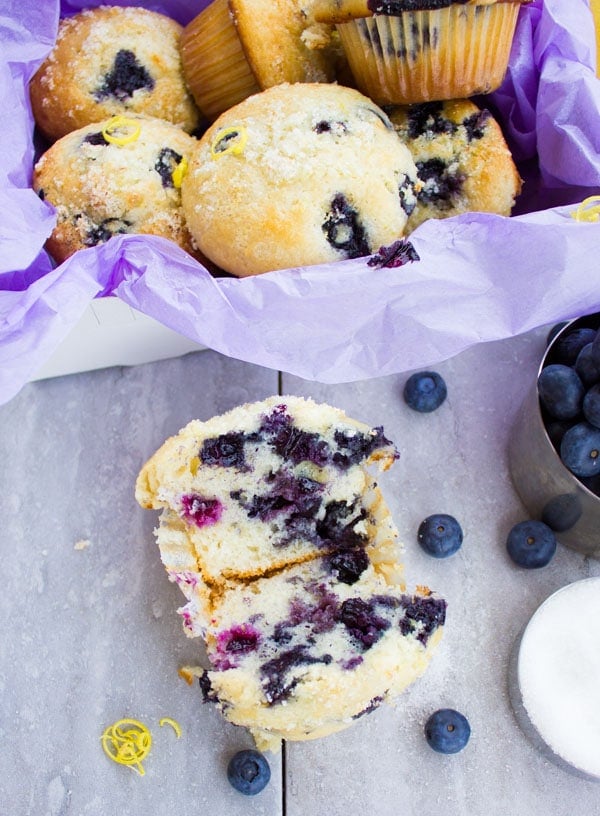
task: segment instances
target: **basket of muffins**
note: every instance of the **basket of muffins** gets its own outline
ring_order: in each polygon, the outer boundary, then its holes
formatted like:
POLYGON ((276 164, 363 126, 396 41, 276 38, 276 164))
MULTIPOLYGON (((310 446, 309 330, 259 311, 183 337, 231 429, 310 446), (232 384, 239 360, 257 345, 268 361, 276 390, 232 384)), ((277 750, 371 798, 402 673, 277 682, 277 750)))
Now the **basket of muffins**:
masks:
POLYGON ((172 241, 213 274, 239 277, 369 256, 407 236, 423 222, 472 211, 511 215, 522 181, 498 121, 479 100, 501 84, 506 72, 518 14, 530 0, 308 0, 213 0, 184 26, 164 14, 138 6, 98 6, 60 19, 56 43, 29 83, 31 108, 42 146, 35 160, 32 189, 54 210, 56 221, 45 247, 58 265, 79 250, 106 243, 117 234, 155 235, 172 241))

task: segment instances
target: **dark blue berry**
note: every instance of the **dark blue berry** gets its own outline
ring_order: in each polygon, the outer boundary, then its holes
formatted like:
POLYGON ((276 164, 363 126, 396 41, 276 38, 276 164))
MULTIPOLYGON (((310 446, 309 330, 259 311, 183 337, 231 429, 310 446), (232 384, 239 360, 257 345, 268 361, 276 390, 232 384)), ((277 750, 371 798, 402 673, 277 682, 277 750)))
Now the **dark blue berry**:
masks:
POLYGON ((217 437, 204 440, 199 453, 202 461, 206 465, 226 467, 234 467, 240 469, 246 469, 244 450, 246 438, 242 432, 225 433, 217 437))
POLYGON ((596 362, 593 353, 593 343, 588 343, 580 352, 575 362, 574 368, 584 385, 588 387, 600 381, 600 361, 596 362))
POLYGON ((457 171, 440 158, 434 158, 423 161, 417 161, 416 165, 419 179, 423 182, 423 186, 417 195, 420 202, 427 203, 437 203, 448 204, 458 195, 465 180, 464 174, 457 171))
POLYGON ((417 539, 422 549, 430 555, 437 558, 444 558, 453 554, 461 547, 463 539, 463 532, 459 523, 453 516, 445 514, 434 514, 423 520, 418 529, 417 539))
POLYGON ((329 568, 339 581, 346 584, 351 585, 357 582, 362 574, 368 567, 370 563, 369 558, 364 549, 360 548, 355 548, 351 549, 342 549, 328 557, 328 564, 329 568))
POLYGON ((414 410, 423 413, 427 413, 435 410, 443 403, 447 396, 447 388, 444 380, 437 372, 429 371, 423 371, 421 372, 416 372, 409 377, 405 384, 403 393, 404 399, 407 405, 414 410))
POLYGON ((390 627, 390 622, 376 614, 374 610, 376 605, 375 601, 366 601, 361 598, 349 598, 342 603, 339 615, 340 620, 359 644, 366 650, 371 648, 382 636, 385 631, 390 627))
POLYGON ((579 497, 575 494, 561 494, 550 499, 544 506, 541 516, 541 521, 556 532, 563 532, 573 527, 581 517, 582 511, 581 503, 579 497))
POLYGON ((330 209, 325 220, 322 225, 322 229, 329 244, 342 253, 344 258, 356 258, 366 256, 371 252, 366 231, 360 220, 359 214, 342 193, 337 193, 330 203, 330 209))
POLYGON ((596 365, 600 368, 600 331, 598 331, 595 338, 592 343, 592 357, 596 365))
POLYGON ((569 366, 573 366, 581 350, 588 344, 592 343, 596 335, 596 330, 586 327, 581 327, 569 330, 557 337, 552 346, 552 357, 554 362, 569 366))
POLYGON ((550 416, 557 419, 572 419, 578 416, 581 410, 581 406, 585 390, 582 382, 574 369, 568 366, 560 364, 552 364, 545 367, 541 372, 538 378, 538 392, 541 404, 550 416))
POLYGON ((557 543, 554 533, 549 526, 540 521, 528 520, 515 524, 508 534, 506 545, 508 553, 514 563, 528 569, 540 568, 546 566, 552 559, 556 551, 557 543))
POLYGON ((547 335, 546 340, 546 346, 549 346, 561 330, 567 325, 567 321, 563 321, 552 326, 547 335))
POLYGON ((586 420, 592 425, 597 428, 600 428, 600 384, 596 384, 589 389, 586 393, 583 400, 583 413, 586 420))
POLYGON ((182 160, 183 156, 171 148, 165 147, 160 151, 154 166, 154 170, 158 173, 161 179, 162 186, 165 188, 174 188, 173 173, 182 160))
POLYGON ((456 710, 447 708, 436 711, 428 718, 424 729, 427 742, 433 750, 445 754, 454 754, 464 749, 469 740, 471 732, 470 724, 465 716, 456 710))
POLYGON ((600 429, 584 422, 575 425, 564 433, 560 448, 560 458, 565 466, 578 477, 591 477, 600 473, 600 429))
POLYGON ((255 750, 248 749, 239 751, 230 759, 227 769, 227 777, 230 783, 236 790, 245 795, 255 795, 261 792, 269 783, 271 774, 269 763, 263 754, 255 750))
POLYGON ((402 604, 406 613, 399 622, 400 632, 405 636, 415 633, 418 641, 425 645, 431 635, 439 626, 443 626, 445 622, 447 605, 444 599, 429 596, 415 595, 417 596, 403 598, 402 604))
POLYGON ((122 49, 117 52, 112 68, 103 78, 102 84, 94 93, 95 98, 99 101, 107 97, 111 96, 122 102, 133 96, 136 90, 145 89, 149 91, 154 88, 155 81, 147 70, 138 60, 135 54, 131 50, 122 49))

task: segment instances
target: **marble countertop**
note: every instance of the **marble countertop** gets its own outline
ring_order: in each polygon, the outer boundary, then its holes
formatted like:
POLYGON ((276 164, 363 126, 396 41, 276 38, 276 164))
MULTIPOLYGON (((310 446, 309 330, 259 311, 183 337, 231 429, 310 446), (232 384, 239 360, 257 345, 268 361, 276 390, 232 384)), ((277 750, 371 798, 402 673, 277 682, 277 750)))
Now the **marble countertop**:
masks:
POLYGON ((0 665, 1 714, 0 813, 15 816, 89 816, 206 813, 216 816, 243 814, 358 816, 369 810, 380 816, 435 814, 474 816, 600 814, 600 787, 555 767, 531 746, 514 719, 507 691, 507 668, 514 641, 539 604, 556 589, 578 579, 600 575, 600 563, 561 546, 549 567, 533 571, 519 569, 507 557, 504 543, 511 525, 527 516, 510 482, 506 443, 514 417, 535 373, 544 348, 546 328, 519 338, 477 346, 435 367, 447 381, 449 397, 439 410, 426 416, 409 411, 401 396, 406 374, 344 385, 322 385, 253 366, 206 351, 130 368, 114 368, 31 383, 0 410, 2 566, 0 665), (393 706, 382 707, 339 734, 317 741, 286 745, 280 755, 269 754, 273 781, 258 797, 243 797, 229 786, 224 772, 230 754, 253 743, 245 731, 227 724, 211 706, 202 705, 199 689, 178 677, 179 666, 201 660, 201 645, 185 637, 177 611, 184 597, 166 578, 152 534, 157 515, 136 506, 132 490, 139 467, 162 442, 193 418, 205 419, 243 402, 278 393, 303 394, 339 406, 358 419, 383 427, 400 449, 401 458, 380 482, 405 544, 404 560, 408 585, 427 584, 448 599, 448 618, 444 639, 427 673, 393 706), (153 743, 143 777, 106 759, 99 741, 104 728, 124 716, 142 720, 152 731, 153 743), (466 750, 451 757, 434 753, 426 744, 422 727, 430 712, 442 707, 457 707, 471 720, 472 736, 466 750), (452 513, 465 532, 463 548, 450 559, 435 560, 418 549, 416 531, 421 519, 435 512, 452 513), (182 726, 181 738, 159 720, 171 716, 182 726))

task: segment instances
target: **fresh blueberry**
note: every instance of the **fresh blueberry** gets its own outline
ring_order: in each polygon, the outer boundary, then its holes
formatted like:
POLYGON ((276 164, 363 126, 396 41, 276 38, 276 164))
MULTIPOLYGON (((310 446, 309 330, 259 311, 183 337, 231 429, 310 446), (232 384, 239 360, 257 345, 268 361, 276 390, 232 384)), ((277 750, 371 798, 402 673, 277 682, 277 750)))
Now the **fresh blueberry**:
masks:
POLYGON ((600 428, 600 384, 596 384, 589 389, 586 393, 583 400, 583 413, 586 420, 592 425, 597 428, 600 428))
POLYGON ((594 358, 593 349, 593 343, 588 343, 580 352, 575 362, 574 368, 585 386, 588 387, 600 381, 600 359, 597 363, 594 358))
POLYGON ((540 568, 546 566, 552 559, 556 551, 557 543, 554 533, 547 524, 540 521, 528 520, 515 524, 509 533, 506 544, 508 553, 514 563, 528 569, 540 568))
POLYGON ((270 781, 271 772, 269 764, 264 755, 255 750, 248 749, 239 751, 230 759, 227 769, 227 777, 231 785, 242 794, 250 796, 260 793, 270 781))
POLYGON ((591 477, 600 473, 600 429, 594 427, 586 422, 582 422, 575 425, 564 434, 560 448, 560 458, 565 466, 578 477, 591 477))
POLYGON ((575 370, 568 366, 560 364, 552 364, 545 367, 541 372, 538 378, 538 392, 541 403, 550 416, 557 419, 571 419, 576 417, 580 411, 585 389, 575 370))
POLYGON ((556 532, 563 532, 573 527, 581 517, 582 511, 581 503, 579 497, 575 494, 560 494, 549 500, 544 506, 541 516, 541 521, 556 532))
POLYGON ((557 363, 570 366, 574 365, 578 355, 586 344, 592 343, 596 335, 596 331, 588 327, 581 327, 569 330, 558 337, 553 344, 552 349, 553 360, 557 363))
POLYGON ((546 346, 549 346, 561 330, 567 325, 567 321, 563 321, 552 326, 547 335, 546 340, 546 346))
POLYGON ((444 558, 453 554, 461 547, 463 539, 463 532, 459 523, 453 516, 445 514, 434 514, 423 520, 418 529, 418 544, 430 555, 437 558, 444 558))
POLYGON ((597 366, 600 368, 600 331, 598 331, 592 343, 592 358, 597 366))
POLYGON ((426 739, 432 749, 442 754, 454 754, 464 749, 470 738, 471 730, 469 722, 463 714, 453 709, 446 708, 438 710, 429 717, 424 728, 426 739))
POLYGON ((418 412, 427 413, 435 410, 445 401, 447 394, 447 388, 444 380, 437 372, 429 371, 424 371, 420 372, 416 372, 409 377, 405 384, 403 394, 405 402, 409 407, 418 412))

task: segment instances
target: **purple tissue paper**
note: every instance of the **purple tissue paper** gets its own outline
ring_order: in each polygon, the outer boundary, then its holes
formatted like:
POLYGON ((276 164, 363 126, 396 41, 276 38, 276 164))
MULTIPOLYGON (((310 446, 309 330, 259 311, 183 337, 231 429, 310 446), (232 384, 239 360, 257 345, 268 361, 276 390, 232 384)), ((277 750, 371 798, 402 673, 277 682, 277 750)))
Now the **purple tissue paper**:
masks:
MULTIPOLYGON (((53 211, 30 190, 34 155, 34 126, 28 98, 28 82, 54 44, 59 17, 102 3, 82 0, 36 2, 25 0, 0 7, 0 106, 7 112, 1 132, 0 171, 0 403, 11 399, 37 371, 76 324, 94 297, 114 296, 196 342, 235 358, 322 382, 346 382, 431 366, 474 344, 513 336, 544 325, 600 310, 600 221, 579 221, 572 217, 580 201, 600 192, 600 81, 596 76, 593 18, 587 0, 535 0, 521 8, 507 76, 500 89, 481 99, 497 115, 526 184, 512 218, 476 213, 425 222, 409 237, 420 259, 397 268, 371 266, 363 259, 272 272, 251 278, 216 278, 172 242, 150 236, 118 235, 105 244, 79 252, 55 268, 43 246, 54 225, 53 211)), ((203 7, 192 0, 165 0, 153 3, 111 1, 115 5, 141 5, 167 14, 186 25, 203 7)))

